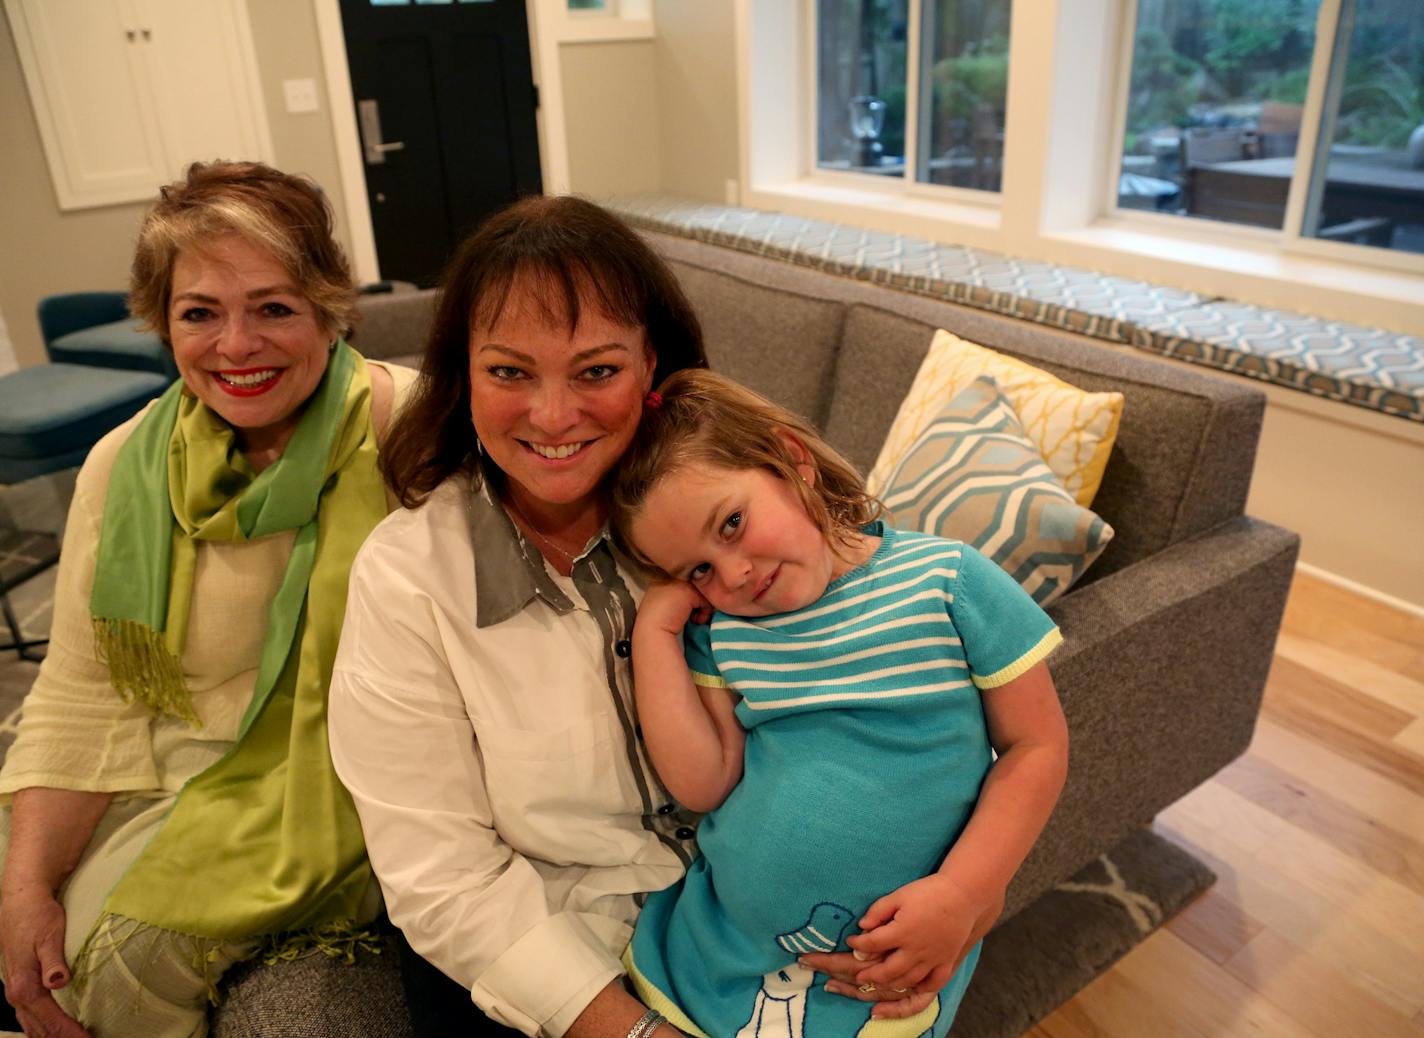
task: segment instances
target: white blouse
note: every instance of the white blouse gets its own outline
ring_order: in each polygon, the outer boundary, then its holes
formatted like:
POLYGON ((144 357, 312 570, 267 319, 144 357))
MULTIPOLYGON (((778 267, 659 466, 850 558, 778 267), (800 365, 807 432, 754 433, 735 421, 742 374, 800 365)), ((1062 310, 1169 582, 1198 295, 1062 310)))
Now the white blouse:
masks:
POLYGON ((484 489, 471 492, 468 480, 456 476, 438 488, 421 508, 393 513, 371 534, 353 566, 346 618, 331 688, 329 731, 335 768, 355 801, 391 918, 415 950, 471 991, 473 999, 491 1018, 529 1034, 562 1035, 604 985, 624 972, 620 960, 644 894, 677 881, 694 851, 694 816, 683 814, 657 780, 637 731, 628 651, 638 590, 601 538, 591 543, 567 579, 547 567, 484 489))

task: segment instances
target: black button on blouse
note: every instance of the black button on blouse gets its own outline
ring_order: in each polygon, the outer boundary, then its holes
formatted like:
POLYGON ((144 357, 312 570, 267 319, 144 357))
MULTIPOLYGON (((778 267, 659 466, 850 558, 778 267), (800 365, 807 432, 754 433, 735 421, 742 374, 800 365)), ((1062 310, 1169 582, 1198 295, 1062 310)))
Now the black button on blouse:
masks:
POLYGON ((631 654, 631 640, 624 639, 619 641, 615 644, 615 651, 618 656, 622 658, 628 658, 631 654))
POLYGON ((691 840, 696 834, 693 828, 686 826, 682 826, 677 829, 674 835, 681 840, 691 840))

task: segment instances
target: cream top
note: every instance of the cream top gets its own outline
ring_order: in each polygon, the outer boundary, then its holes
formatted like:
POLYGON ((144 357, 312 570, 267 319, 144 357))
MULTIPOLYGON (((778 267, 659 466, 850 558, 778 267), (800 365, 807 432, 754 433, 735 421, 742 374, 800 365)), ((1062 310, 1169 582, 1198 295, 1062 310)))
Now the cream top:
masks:
MULTIPOLYGON (((35 682, 24 701, 17 736, 0 771, 0 802, 7 803, 20 788, 39 787, 157 797, 176 793, 188 779, 208 765, 235 736, 253 691, 270 605, 285 571, 296 531, 286 531, 243 544, 198 541, 190 621, 182 661, 200 727, 169 717, 155 718, 146 706, 123 703, 109 683, 107 669, 96 657, 89 607, 105 495, 116 456, 148 408, 100 439, 79 473, 65 531, 57 577, 49 649, 35 682)), ((404 400, 417 374, 410 369, 372 361, 391 372, 397 405, 404 400)))

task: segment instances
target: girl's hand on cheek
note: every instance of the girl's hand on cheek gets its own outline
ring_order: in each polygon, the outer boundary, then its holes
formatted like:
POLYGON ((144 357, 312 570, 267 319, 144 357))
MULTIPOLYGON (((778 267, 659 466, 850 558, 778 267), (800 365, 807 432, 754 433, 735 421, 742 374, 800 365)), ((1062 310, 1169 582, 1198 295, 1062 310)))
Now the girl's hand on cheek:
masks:
POLYGON ((638 612, 635 629, 659 631, 680 635, 687 622, 707 623, 712 611, 709 603, 691 584, 684 581, 664 581, 652 585, 644 595, 638 612))

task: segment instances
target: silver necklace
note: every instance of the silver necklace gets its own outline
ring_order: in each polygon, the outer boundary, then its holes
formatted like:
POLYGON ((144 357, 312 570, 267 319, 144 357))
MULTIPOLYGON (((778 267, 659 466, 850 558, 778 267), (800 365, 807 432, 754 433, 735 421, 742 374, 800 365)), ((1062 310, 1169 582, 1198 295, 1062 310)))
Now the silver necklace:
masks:
POLYGON ((565 550, 540 531, 524 513, 512 496, 507 499, 511 508, 522 521, 524 527, 537 542, 545 547, 551 549, 564 559, 571 567, 577 558, 565 550))

